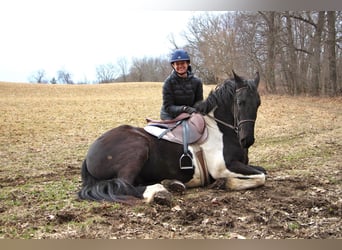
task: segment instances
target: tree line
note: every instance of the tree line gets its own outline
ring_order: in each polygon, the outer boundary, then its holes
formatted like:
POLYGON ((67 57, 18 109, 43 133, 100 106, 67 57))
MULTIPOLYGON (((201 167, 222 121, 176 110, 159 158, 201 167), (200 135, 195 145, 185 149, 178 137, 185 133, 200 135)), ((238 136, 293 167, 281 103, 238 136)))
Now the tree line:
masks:
MULTIPOLYGON (((233 69, 240 74, 250 76, 259 71, 268 93, 284 93, 295 95, 301 94, 314 96, 323 95, 334 96, 342 94, 342 87, 341 83, 342 75, 342 11, 262 11, 254 12, 238 11, 218 14, 210 12, 196 16, 191 19, 182 35, 187 44, 182 47, 188 51, 192 59, 191 64, 196 75, 202 79, 205 84, 217 84, 230 77, 233 69)), ((99 65, 96 69, 97 83, 139 81, 163 81, 170 72, 171 68, 167 56, 156 58, 134 58, 128 68, 127 59, 121 58, 115 63, 99 65)), ((173 48, 179 48, 177 41, 172 36, 169 41, 173 48)), ((58 75, 57 80, 63 81, 63 78, 58 75)))
POLYGON ((40 69, 32 73, 28 80, 32 83, 69 84, 87 84, 100 83, 98 84, 121 82, 160 82, 164 81, 166 77, 172 70, 170 66, 169 59, 166 57, 150 58, 146 57, 142 58, 133 58, 130 67, 127 58, 120 58, 114 63, 109 63, 98 65, 95 70, 96 72, 96 80, 91 82, 84 80, 74 81, 72 73, 65 69, 61 69, 56 72, 56 76, 49 79, 45 70, 44 69, 40 69))

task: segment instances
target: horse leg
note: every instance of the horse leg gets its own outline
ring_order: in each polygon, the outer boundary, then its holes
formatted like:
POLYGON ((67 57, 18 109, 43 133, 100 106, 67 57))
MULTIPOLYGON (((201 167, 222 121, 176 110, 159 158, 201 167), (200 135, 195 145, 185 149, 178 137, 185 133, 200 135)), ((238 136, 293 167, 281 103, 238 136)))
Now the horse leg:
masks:
MULTIPOLYGON (((156 204, 171 206, 172 202, 172 196, 170 192, 161 184, 158 183, 156 184, 144 186, 144 185, 138 186, 138 188, 143 191, 142 195, 144 202, 149 203, 158 203, 156 204)), ((136 154, 129 164, 127 164, 118 171, 118 178, 123 179, 129 183, 133 184, 136 177, 138 176, 141 169, 141 163, 146 161, 147 159, 144 158, 147 153, 145 154, 136 154)))
POLYGON ((244 148, 243 151, 244 156, 242 157, 244 158, 243 161, 244 164, 248 164, 249 160, 248 153, 248 148, 244 148))
POLYGON ((172 196, 170 192, 161 184, 157 183, 157 184, 146 186, 145 190, 143 193, 143 197, 145 202, 148 203, 156 203, 160 205, 164 205, 171 206, 172 204, 172 196))
POLYGON ((259 167, 260 169, 246 165, 242 163, 237 161, 233 161, 228 167, 229 173, 227 177, 226 186, 228 189, 235 190, 242 190, 254 188, 261 186, 265 184, 265 178, 266 180, 265 173, 260 170, 264 168, 259 167))
MULTIPOLYGON (((138 186, 138 189, 142 190, 142 195, 144 202, 149 203, 156 203, 160 205, 164 205, 171 206, 172 204, 172 196, 170 192, 161 184, 157 183, 158 184, 148 185, 147 186, 141 185, 143 186, 138 186)), ((133 177, 138 176, 140 170, 140 166, 139 168, 133 167, 138 165, 142 161, 141 157, 137 157, 137 160, 132 162, 129 164, 124 167, 126 168, 120 168, 120 170, 118 173, 118 178, 126 180, 129 183, 133 184, 135 182, 134 181, 133 177), (130 172, 126 171, 126 169, 135 170, 130 172)))
POLYGON ((180 193, 184 193, 186 189, 186 188, 185 184, 178 180, 172 179, 173 180, 166 179, 161 182, 161 183, 165 188, 171 192, 180 193))

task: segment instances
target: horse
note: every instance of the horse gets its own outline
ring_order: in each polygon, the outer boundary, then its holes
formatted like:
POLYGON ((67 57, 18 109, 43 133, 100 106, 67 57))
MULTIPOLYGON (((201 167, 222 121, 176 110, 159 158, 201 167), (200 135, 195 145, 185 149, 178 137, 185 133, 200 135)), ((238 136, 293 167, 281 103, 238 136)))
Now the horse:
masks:
POLYGON ((264 186, 266 178, 266 170, 262 167, 248 164, 248 148, 255 142, 254 131, 258 108, 261 102, 258 87, 260 79, 259 73, 252 79, 246 79, 238 75, 233 70, 233 77, 216 86, 209 94, 207 98, 195 105, 197 112, 203 116, 207 132, 206 140, 189 144, 188 149, 193 160, 193 168, 183 169, 179 167, 179 159, 183 152, 184 147, 182 145, 161 139, 147 132, 144 128, 127 125, 121 125, 106 132, 96 139, 89 148, 81 168, 82 186, 77 196, 82 200, 130 203, 137 201, 162 203, 170 205, 173 191, 185 191, 185 189, 212 185, 218 180, 223 181, 223 189, 230 190, 243 190, 264 186))

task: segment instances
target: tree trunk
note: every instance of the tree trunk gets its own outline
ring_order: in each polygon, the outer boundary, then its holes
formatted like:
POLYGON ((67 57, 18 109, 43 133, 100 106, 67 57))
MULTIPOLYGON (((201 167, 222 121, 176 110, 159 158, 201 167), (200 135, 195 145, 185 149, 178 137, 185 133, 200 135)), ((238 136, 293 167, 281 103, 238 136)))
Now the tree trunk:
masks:
POLYGON ((324 25, 325 13, 325 11, 320 11, 318 17, 318 19, 315 32, 313 39, 313 46, 311 62, 312 73, 311 84, 311 94, 317 97, 320 93, 320 76, 321 66, 320 68, 321 61, 321 57, 322 33, 324 25))
POLYGON ((267 55, 267 59, 265 67, 265 72, 266 88, 268 92, 274 93, 276 92, 275 73, 275 64, 276 58, 275 60, 276 35, 277 31, 275 23, 275 13, 276 12, 273 11, 265 13, 263 12, 259 12, 266 22, 268 27, 267 37, 266 44, 267 55))
POLYGON ((328 38, 327 42, 328 52, 329 70, 329 74, 327 90, 327 94, 328 94, 332 96, 336 95, 337 90, 337 86, 336 57, 336 52, 335 48, 336 44, 336 33, 335 24, 336 18, 335 11, 329 11, 327 12, 328 34, 328 38))
POLYGON ((297 66, 296 68, 297 63, 295 49, 294 40, 292 30, 292 21, 289 15, 288 11, 285 12, 286 20, 287 39, 288 45, 287 43, 288 49, 288 55, 286 68, 284 69, 286 73, 286 78, 288 82, 288 89, 290 93, 294 95, 298 94, 297 91, 297 66))

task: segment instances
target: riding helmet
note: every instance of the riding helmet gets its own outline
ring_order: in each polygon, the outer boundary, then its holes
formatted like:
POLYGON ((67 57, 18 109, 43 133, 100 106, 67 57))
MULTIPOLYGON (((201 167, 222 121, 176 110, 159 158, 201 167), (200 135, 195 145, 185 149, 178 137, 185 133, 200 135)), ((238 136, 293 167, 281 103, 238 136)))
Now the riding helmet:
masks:
POLYGON ((178 49, 174 51, 171 55, 170 63, 172 64, 173 63, 179 61, 188 61, 189 64, 190 62, 190 58, 188 54, 185 50, 181 49, 178 49))

